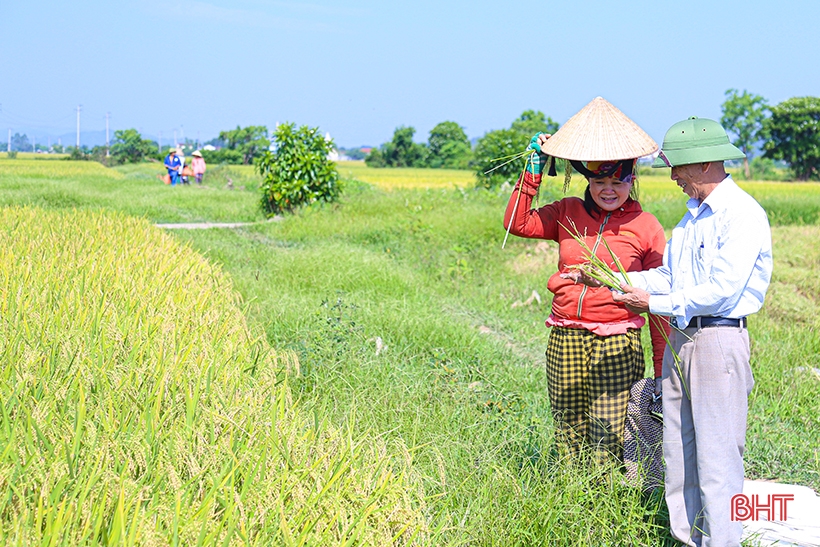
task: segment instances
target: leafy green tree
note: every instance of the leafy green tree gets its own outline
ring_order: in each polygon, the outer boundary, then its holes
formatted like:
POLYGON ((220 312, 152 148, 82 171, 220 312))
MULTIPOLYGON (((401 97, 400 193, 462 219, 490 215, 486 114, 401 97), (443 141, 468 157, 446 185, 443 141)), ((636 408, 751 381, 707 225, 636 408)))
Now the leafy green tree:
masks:
POLYGON ((438 124, 432 129, 428 140, 429 158, 429 166, 436 168, 440 167, 462 169, 467 168, 472 158, 472 149, 468 138, 462 127, 452 121, 446 121, 438 124))
POLYGON ((412 127, 399 126, 394 132, 393 138, 390 142, 383 144, 380 148, 386 167, 426 167, 429 152, 426 146, 422 144, 414 142, 413 137, 416 130, 412 127))
POLYGON ((755 144, 763 139, 763 123, 769 110, 766 99, 759 95, 752 94, 745 90, 741 94, 735 89, 730 89, 725 92, 726 99, 722 105, 722 112, 721 123, 726 130, 736 135, 732 143, 736 146, 745 154, 744 163, 744 174, 747 179, 751 177, 749 158, 755 144))
POLYGON ((511 157, 523 151, 530 141, 524 142, 521 132, 511 129, 502 129, 488 132, 477 142, 474 152, 473 164, 476 169, 478 185, 487 188, 496 187, 506 182, 514 184, 522 170, 522 161, 508 161, 511 157))
POLYGON ((524 152, 532 136, 539 132, 554 133, 560 128, 557 123, 540 111, 526 110, 517 119, 512 122, 510 129, 498 130, 488 132, 477 142, 474 152, 474 159, 472 163, 476 170, 478 185, 490 188, 498 186, 506 182, 514 183, 522 171, 526 160, 508 161, 515 155, 524 152))
POLYGON ((771 117, 766 119, 765 129, 768 139, 765 144, 765 157, 784 160, 791 168, 798 180, 820 180, 820 97, 798 97, 786 100, 771 108, 771 117))
POLYGON ((235 150, 241 153, 242 159, 242 163, 247 165, 253 163, 255 159, 262 155, 270 146, 270 141, 267 136, 268 131, 266 126, 250 126, 243 128, 237 126, 236 130, 224 131, 219 133, 219 138, 225 143, 225 147, 230 150, 235 150))
POLYGON ((334 147, 332 140, 325 139, 317 128, 302 126, 297 129, 294 123, 279 124, 274 134, 276 146, 275 152, 265 151, 256 161, 256 170, 263 177, 261 206, 267 216, 293 211, 298 207, 318 201, 333 202, 340 196, 341 187, 335 163, 326 158, 334 147))
POLYGON ((119 164, 140 162, 147 158, 152 156, 156 146, 152 141, 143 139, 141 135, 137 130, 133 129, 115 130, 113 143, 110 150, 110 154, 114 161, 119 164))
POLYGON ((25 152, 32 151, 33 148, 26 134, 15 133, 11 139, 11 147, 12 151, 25 152))
POLYGON ((518 132, 528 139, 539 132, 550 133, 554 133, 558 130, 559 126, 551 117, 547 117, 542 111, 526 110, 511 124, 511 129, 518 132))
POLYGON ((369 154, 365 158, 365 162, 367 166, 377 168, 382 168, 387 166, 384 156, 381 151, 381 150, 377 148, 373 148, 369 154))

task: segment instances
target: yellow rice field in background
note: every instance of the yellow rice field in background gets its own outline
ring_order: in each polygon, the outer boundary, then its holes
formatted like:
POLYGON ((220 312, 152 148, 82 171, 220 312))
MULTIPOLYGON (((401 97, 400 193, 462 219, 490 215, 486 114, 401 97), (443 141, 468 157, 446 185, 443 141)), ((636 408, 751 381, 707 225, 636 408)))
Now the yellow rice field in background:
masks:
POLYGON ((337 166, 339 174, 343 179, 355 179, 375 186, 384 190, 419 188, 440 188, 467 187, 474 186, 476 181, 475 174, 471 171, 447 169, 412 168, 376 168, 368 167, 363 161, 338 161, 337 166))

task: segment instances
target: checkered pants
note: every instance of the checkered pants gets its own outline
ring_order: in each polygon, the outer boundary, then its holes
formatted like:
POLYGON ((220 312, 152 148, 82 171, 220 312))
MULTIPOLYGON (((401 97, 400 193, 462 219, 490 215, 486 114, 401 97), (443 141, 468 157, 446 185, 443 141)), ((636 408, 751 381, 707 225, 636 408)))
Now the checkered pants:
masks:
POLYGON ((600 336, 586 330, 553 326, 546 353, 546 367, 549 396, 559 447, 576 456, 585 448, 592 448, 598 461, 603 462, 615 457, 619 462, 622 458, 625 414, 631 385, 643 377, 645 365, 639 329, 630 329, 624 335, 600 336))

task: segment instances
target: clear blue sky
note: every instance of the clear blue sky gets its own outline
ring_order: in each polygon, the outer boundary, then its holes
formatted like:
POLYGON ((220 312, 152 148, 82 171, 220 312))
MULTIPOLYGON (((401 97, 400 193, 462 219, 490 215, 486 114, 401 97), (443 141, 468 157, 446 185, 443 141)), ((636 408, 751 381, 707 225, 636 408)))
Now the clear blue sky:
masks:
POLYGON ((339 146, 377 145, 390 139, 397 125, 414 126, 417 140, 425 141, 431 128, 443 120, 458 122, 471 138, 507 126, 525 109, 541 110, 561 124, 598 94, 611 101, 660 142, 669 125, 691 115, 719 119, 726 89, 735 88, 764 96, 772 105, 794 96, 820 96, 820 2, 813 0, 564 1, 502 2, 449 0, 379 1, 146 0, 20 1, 0 1, 0 140, 5 142, 8 129, 43 136, 74 133, 77 104, 82 104, 82 131, 104 131, 106 111, 111 115, 111 129, 137 128, 144 134, 209 139, 238 125, 273 125, 287 121, 316 126, 331 134, 339 146))

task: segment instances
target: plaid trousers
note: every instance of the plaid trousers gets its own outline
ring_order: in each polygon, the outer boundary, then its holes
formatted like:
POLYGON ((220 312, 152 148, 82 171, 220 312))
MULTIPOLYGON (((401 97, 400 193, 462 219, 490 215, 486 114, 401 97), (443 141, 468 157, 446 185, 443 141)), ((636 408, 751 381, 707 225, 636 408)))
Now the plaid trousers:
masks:
POLYGON ((624 335, 600 336, 583 329, 553 327, 546 352, 546 367, 549 398, 559 447, 575 456, 587 448, 594 449, 596 460, 602 463, 615 457, 620 463, 623 456, 624 423, 631 385, 643 377, 645 365, 639 329, 630 329, 624 335))

